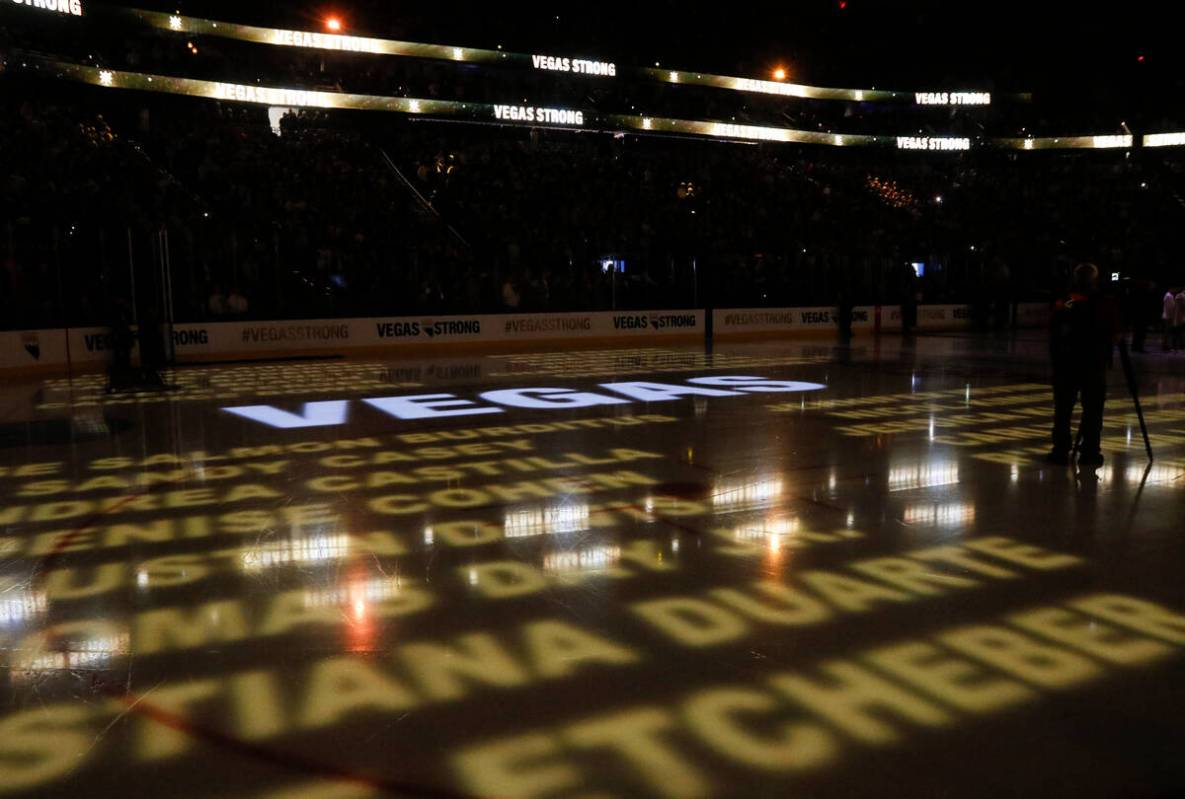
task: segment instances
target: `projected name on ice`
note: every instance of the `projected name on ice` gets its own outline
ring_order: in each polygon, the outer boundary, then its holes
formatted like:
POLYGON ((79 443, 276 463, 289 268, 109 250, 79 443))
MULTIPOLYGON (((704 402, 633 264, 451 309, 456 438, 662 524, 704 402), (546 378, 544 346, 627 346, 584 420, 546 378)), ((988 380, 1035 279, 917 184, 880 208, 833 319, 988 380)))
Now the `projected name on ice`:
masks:
POLYGON ((584 125, 584 116, 582 111, 540 107, 503 105, 494 105, 494 112, 495 118, 502 121, 523 122, 531 122, 580 126, 584 125))
POLYGON ((618 73, 615 63, 539 55, 532 55, 532 63, 535 69, 587 75, 615 77, 618 73))
POLYGON ((14 4, 23 6, 34 9, 55 12, 77 16, 82 16, 83 12, 81 0, 11 0, 14 4))
POLYGON ((935 105, 939 106, 956 105, 991 105, 991 94, 986 92, 916 92, 915 97, 918 105, 935 105))
POLYGON ((940 138, 907 136, 897 138, 897 149, 908 150, 949 151, 965 151, 971 149, 971 142, 969 138, 940 138))
MULTIPOLYGON (((686 385, 652 382, 621 382, 599 384, 604 393, 552 387, 501 389, 480 393, 480 403, 446 393, 372 398, 360 400, 363 404, 399 420, 417 420, 504 413, 509 408, 536 410, 567 410, 586 407, 624 405, 640 402, 667 402, 689 397, 739 397, 751 394, 808 392, 824 389, 823 384, 795 381, 777 381, 759 377, 737 376, 714 376, 688 379, 686 385)), ((305 403, 300 413, 267 405, 228 407, 221 409, 239 417, 277 429, 294 429, 343 425, 347 423, 351 404, 348 399, 305 403)))

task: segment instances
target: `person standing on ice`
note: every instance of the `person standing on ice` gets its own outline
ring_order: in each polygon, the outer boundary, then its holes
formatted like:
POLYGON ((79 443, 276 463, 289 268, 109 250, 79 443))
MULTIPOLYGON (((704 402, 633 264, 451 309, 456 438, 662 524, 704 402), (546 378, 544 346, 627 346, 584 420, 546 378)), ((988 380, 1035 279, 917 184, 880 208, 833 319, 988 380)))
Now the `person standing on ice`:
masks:
POLYGON ((1175 339, 1176 321, 1176 299, 1171 287, 1168 287, 1162 301, 1163 345, 1163 351, 1168 352, 1178 348, 1175 339))
POLYGON ((1052 433, 1053 447, 1046 460, 1056 464, 1068 464, 1072 448, 1071 419, 1075 405, 1081 396, 1080 446, 1078 462, 1080 466, 1095 467, 1102 465, 1101 440, 1106 389, 1106 375, 1111 363, 1117 327, 1113 310, 1098 289, 1099 269, 1092 264, 1083 263, 1074 270, 1071 292, 1055 306, 1051 328, 1051 356, 1053 371, 1054 421, 1052 433))

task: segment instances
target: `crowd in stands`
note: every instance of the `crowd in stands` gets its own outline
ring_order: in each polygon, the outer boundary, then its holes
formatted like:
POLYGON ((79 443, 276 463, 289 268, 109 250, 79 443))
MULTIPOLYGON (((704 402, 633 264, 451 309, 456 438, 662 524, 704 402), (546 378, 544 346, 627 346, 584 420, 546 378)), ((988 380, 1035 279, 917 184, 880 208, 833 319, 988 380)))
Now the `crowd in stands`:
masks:
MULTIPOLYGON (((178 321, 627 308, 798 306, 876 302, 1005 302, 1049 296, 1076 258, 1092 258, 1105 270, 1163 283, 1173 277, 1174 235, 1185 212, 1179 193, 1183 165, 1167 152, 1126 156, 1121 152, 941 155, 756 145, 410 121, 393 115, 322 111, 290 113, 275 126, 265 108, 162 95, 97 91, 11 72, 0 76, 0 325, 10 328, 103 323, 115 298, 132 294, 178 321)), ((164 53, 131 51, 131 60, 169 61, 164 53)))

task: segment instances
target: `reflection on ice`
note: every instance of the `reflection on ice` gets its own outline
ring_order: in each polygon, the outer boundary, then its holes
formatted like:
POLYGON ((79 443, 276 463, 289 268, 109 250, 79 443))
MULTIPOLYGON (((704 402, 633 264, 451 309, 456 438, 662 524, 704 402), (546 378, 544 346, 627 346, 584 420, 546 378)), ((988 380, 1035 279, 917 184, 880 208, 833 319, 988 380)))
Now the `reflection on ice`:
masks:
POLYGON ((14 588, 0 595, 0 625, 14 625, 29 621, 46 613, 48 606, 46 591, 20 588, 14 588))
POLYGON ((785 488, 782 479, 774 477, 762 477, 749 480, 719 480, 714 484, 712 494, 713 505, 719 510, 736 510, 763 506, 781 497, 785 488))
POLYGON ((619 563, 621 556, 621 550, 619 546, 600 545, 587 547, 576 550, 550 553, 543 558, 543 569, 547 572, 577 572, 600 571, 611 567, 619 563))
POLYGON ((127 655, 130 647, 130 634, 124 631, 110 635, 87 638, 65 644, 63 648, 52 651, 41 649, 35 651, 18 653, 13 662, 12 677, 14 682, 32 682, 56 672, 75 670, 95 670, 106 666, 114 658, 127 655))
POLYGON ((320 533, 304 537, 295 537, 287 541, 275 541, 244 550, 241 555, 244 570, 250 572, 258 572, 281 565, 292 564, 314 564, 341 561, 349 555, 351 541, 349 535, 320 533))
POLYGON ((506 538, 517 538, 578 532, 588 529, 590 525, 590 510, 588 504, 576 503, 522 509, 508 512, 505 517, 504 529, 506 538))
MULTIPOLYGON (((1151 469, 1147 469, 1148 474, 1147 483, 1169 483, 1179 481, 1185 481, 1185 465, 1177 463, 1169 463, 1165 464, 1153 464, 1151 469)), ((1138 483, 1143 480, 1146 467, 1130 466, 1126 469, 1126 478, 1129 483, 1138 483)))
POLYGON ((741 524, 734 527, 732 532, 737 541, 747 541, 764 540, 771 537, 779 538, 796 534, 801 529, 800 520, 796 517, 758 520, 741 524))
POLYGON ((359 606, 367 606, 390 599, 398 595, 401 587, 399 578, 388 578, 384 577, 349 581, 344 584, 315 590, 307 590, 304 594, 304 605, 308 608, 326 608, 331 607, 350 608, 356 611, 359 606))
POLYGON ((1098 483, 1105 485, 1122 482, 1132 485, 1147 484, 1185 484, 1185 464, 1173 461, 1162 463, 1155 463, 1150 466, 1146 464, 1132 464, 1120 469, 1109 463, 1099 468, 1095 473, 1098 483))
POLYGON ((975 506, 971 503, 922 503, 905 507, 903 520, 906 524, 915 525, 944 526, 954 526, 971 523, 975 520, 975 506))
POLYGON ((957 484, 960 482, 958 463, 951 461, 920 461, 909 465, 892 467, 889 473, 888 485, 891 492, 903 491, 957 484))

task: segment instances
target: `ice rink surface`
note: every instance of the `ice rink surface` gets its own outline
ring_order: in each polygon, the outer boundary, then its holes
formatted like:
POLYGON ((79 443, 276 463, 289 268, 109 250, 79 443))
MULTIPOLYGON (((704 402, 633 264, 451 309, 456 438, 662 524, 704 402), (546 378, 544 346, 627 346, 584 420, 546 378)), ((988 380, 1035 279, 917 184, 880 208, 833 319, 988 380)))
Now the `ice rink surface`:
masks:
POLYGON ((405 360, 328 361, 187 368, 166 375, 175 391, 105 395, 102 376, 5 381, 0 404, 0 796, 77 797, 650 796, 1169 796, 1185 789, 1185 360, 1157 354, 1135 358, 1156 460, 1150 467, 1121 371, 1112 372, 1100 471, 1045 465, 1051 401, 1040 333, 1015 338, 950 336, 719 345, 713 353, 675 347, 405 360))

